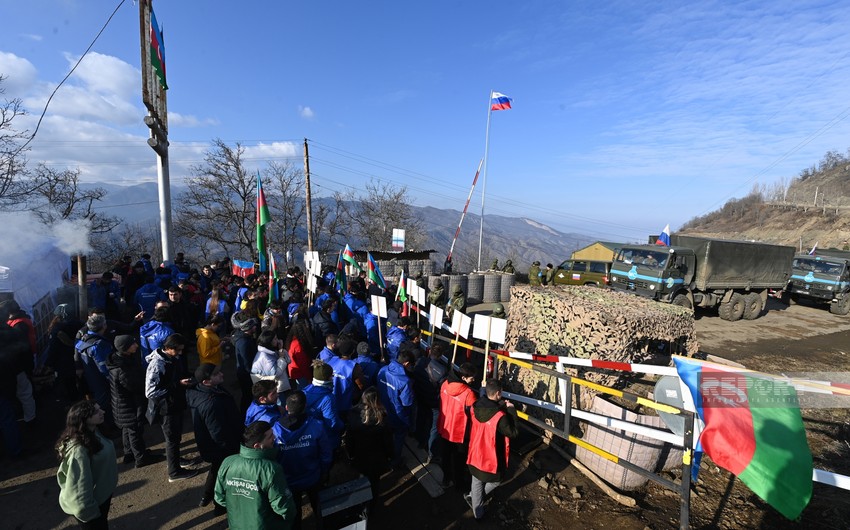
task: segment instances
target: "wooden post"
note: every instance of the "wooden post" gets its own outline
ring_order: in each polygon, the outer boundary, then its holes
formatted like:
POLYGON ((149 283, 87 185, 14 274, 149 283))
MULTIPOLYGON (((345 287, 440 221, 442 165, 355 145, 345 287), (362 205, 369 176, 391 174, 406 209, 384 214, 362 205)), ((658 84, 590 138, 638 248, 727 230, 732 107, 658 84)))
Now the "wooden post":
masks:
POLYGON ((306 137, 304 140, 304 155, 305 177, 306 197, 306 201, 305 205, 307 221, 307 235, 308 251, 314 251, 313 240, 313 226, 312 215, 311 196, 310 173, 309 162, 308 141, 306 137))
POLYGON ((79 316, 80 320, 84 322, 87 320, 88 316, 86 279, 86 257, 79 253, 77 257, 78 281, 78 294, 79 316))

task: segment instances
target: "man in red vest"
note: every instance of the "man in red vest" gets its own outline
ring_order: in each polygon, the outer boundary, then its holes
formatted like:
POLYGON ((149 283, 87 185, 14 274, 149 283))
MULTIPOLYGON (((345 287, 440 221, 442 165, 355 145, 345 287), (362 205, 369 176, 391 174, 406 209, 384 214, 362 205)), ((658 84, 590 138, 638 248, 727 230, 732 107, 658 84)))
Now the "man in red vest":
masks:
POLYGON ((462 491, 470 491, 470 476, 466 466, 467 450, 470 431, 469 427, 471 406, 477 401, 477 395, 471 388, 476 372, 474 366, 468 362, 462 364, 456 373, 450 369, 447 379, 441 385, 439 396, 439 412, 437 422, 437 430, 443 441, 442 468, 444 472, 444 486, 448 487, 452 482, 462 491))
POLYGON ((515 438, 518 434, 515 416, 516 412, 512 403, 502 399, 502 386, 497 380, 488 380, 485 387, 485 395, 472 406, 470 440, 467 462, 472 476, 471 492, 463 496, 472 509, 476 520, 482 519, 484 514, 484 501, 501 482, 508 467, 509 449, 509 439, 515 438))

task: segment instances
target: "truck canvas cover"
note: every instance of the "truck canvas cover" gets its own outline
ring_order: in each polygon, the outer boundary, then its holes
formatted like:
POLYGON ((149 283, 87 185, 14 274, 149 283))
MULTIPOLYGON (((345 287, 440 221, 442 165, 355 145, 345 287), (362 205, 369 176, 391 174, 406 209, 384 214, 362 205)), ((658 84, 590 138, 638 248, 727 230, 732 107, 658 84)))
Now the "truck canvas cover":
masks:
POLYGON ((673 234, 671 238, 671 246, 679 246, 691 248, 696 256, 696 271, 693 280, 699 290, 722 289, 769 288, 780 289, 785 286, 790 276, 791 264, 795 251, 794 247, 752 242, 712 239, 673 234))

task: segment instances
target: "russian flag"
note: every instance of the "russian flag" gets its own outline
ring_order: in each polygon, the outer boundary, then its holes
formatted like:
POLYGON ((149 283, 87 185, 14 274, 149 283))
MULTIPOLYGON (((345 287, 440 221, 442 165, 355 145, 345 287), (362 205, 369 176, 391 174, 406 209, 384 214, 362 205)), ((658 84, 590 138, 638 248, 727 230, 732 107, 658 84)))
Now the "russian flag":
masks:
POLYGON ((817 248, 818 244, 817 240, 815 244, 809 252, 808 254, 811 255, 815 255, 817 248))
POLYGON ((498 92, 492 92, 491 99, 491 111, 507 110, 511 109, 512 98, 498 92))
POLYGON ((670 246, 670 228, 668 223, 663 230, 659 235, 656 241, 656 245, 666 246, 670 246))

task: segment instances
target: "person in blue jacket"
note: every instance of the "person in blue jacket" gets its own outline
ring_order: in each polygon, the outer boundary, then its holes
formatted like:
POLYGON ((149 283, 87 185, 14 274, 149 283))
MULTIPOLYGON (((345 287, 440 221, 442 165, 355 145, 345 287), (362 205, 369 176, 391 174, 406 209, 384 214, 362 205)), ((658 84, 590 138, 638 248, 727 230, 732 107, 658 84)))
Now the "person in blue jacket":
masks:
POLYGON ((398 320, 397 325, 390 328, 387 333, 387 348, 390 359, 397 357, 402 344, 408 341, 408 335, 407 331, 412 323, 408 317, 402 317, 398 320))
POLYGON ((287 415, 283 416, 273 427, 277 445, 280 449, 279 461, 283 468, 296 505, 296 519, 292 528, 299 529, 301 525, 302 494, 307 493, 316 522, 316 527, 321 528, 321 510, 319 504, 319 489, 327 480, 332 462, 334 447, 329 438, 326 430, 320 421, 308 413, 307 397, 303 391, 295 391, 287 397, 286 404, 287 415))
POLYGON ((358 397, 365 387, 362 368, 351 358, 356 348, 356 342, 348 338, 341 338, 338 344, 338 355, 327 362, 333 370, 333 393, 339 418, 346 418, 354 403, 356 395, 358 397))
POLYGON ((165 306, 161 306, 155 309, 152 319, 141 326, 139 331, 140 337, 140 350, 143 366, 147 367, 146 357, 162 345, 167 337, 175 333, 170 322, 170 314, 169 307, 165 306))
POLYGON ((107 271, 102 274, 101 278, 90 283, 88 287, 88 299, 89 307, 98 307, 104 309, 108 319, 116 320, 121 318, 121 288, 118 282, 113 279, 113 272, 107 271))
POLYGON ((344 425, 340 418, 337 410, 333 392, 333 371, 331 366, 319 360, 313 360, 313 377, 312 384, 307 385, 304 389, 307 412, 311 417, 321 420, 328 434, 334 448, 338 447, 344 429, 344 425))
POLYGON ((105 338, 108 329, 105 316, 101 314, 93 314, 86 320, 87 333, 75 343, 75 357, 78 369, 82 369, 83 377, 89 393, 106 415, 107 424, 112 424, 112 415, 110 385, 111 377, 107 365, 107 360, 114 350, 112 343, 105 338))
POLYGON ((317 357, 320 360, 327 363, 333 358, 337 356, 336 350, 336 346, 338 337, 336 333, 331 333, 324 337, 325 346, 319 353, 317 357))
POLYGON ((379 363, 374 359, 370 345, 366 342, 359 342, 356 348, 357 356, 355 360, 361 368, 363 373, 364 383, 366 387, 372 386, 376 385, 378 371, 382 368, 382 364, 379 363))
POLYGON ((379 396, 388 413, 389 425, 393 432, 394 450, 393 466, 399 465, 401 458, 401 452, 405 437, 412 426, 411 414, 414 403, 413 385, 409 374, 414 369, 415 356, 411 349, 414 345, 407 343, 400 351, 396 359, 380 370, 377 377, 379 396))
POLYGON ((144 317, 146 321, 151 319, 154 313, 157 302, 163 301, 167 301, 167 295, 164 289, 155 284, 152 279, 147 279, 146 283, 136 290, 133 302, 140 310, 144 312, 144 317))
POLYGON ((249 406, 245 416, 245 427, 256 421, 265 421, 272 425, 274 425, 282 415, 278 402, 279 395, 277 388, 277 384, 274 380, 264 379, 256 382, 252 387, 253 400, 249 406))

